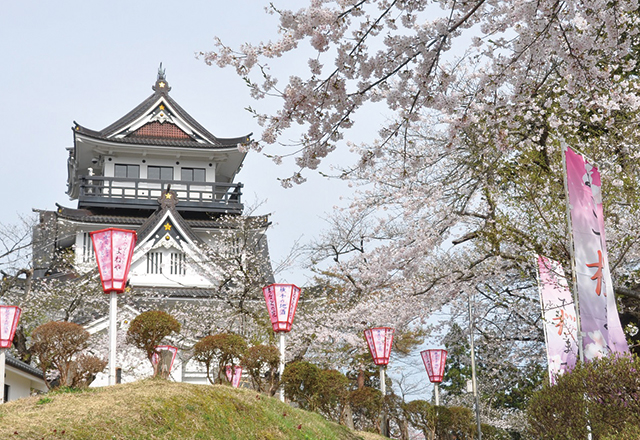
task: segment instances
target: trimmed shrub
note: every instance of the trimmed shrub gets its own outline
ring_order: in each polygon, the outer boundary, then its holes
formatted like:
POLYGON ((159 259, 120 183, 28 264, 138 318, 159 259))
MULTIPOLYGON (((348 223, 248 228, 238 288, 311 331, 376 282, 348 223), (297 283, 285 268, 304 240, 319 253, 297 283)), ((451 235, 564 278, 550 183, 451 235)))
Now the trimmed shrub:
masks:
POLYGON ((307 410, 314 410, 317 408, 316 395, 318 391, 320 370, 315 364, 303 361, 295 361, 286 366, 281 379, 286 397, 297 404, 301 408, 307 410))
POLYGON ((208 379, 212 384, 216 383, 220 384, 225 383, 229 383, 226 377, 225 370, 225 365, 235 365, 239 364, 247 349, 247 345, 244 339, 238 335, 226 333, 207 336, 200 340, 194 347, 194 359, 205 365, 208 379), (218 379, 214 379, 213 374, 216 370, 218 379))
POLYGON ((383 397, 381 391, 367 386, 350 392, 349 396, 349 400, 353 413, 354 424, 358 430, 362 430, 379 431, 379 420, 383 405, 383 397))
POLYGON ((242 360, 242 364, 245 370, 252 380, 254 387, 257 391, 266 393, 271 396, 275 394, 278 388, 279 384, 277 373, 279 365, 280 355, 278 348, 271 345, 257 345, 247 349, 242 360))
POLYGON ((106 362, 93 356, 79 356, 81 352, 90 347, 88 342, 90 335, 83 327, 77 324, 63 321, 58 322, 52 321, 36 328, 31 334, 32 342, 31 352, 38 357, 40 366, 45 373, 45 378, 53 378, 56 369, 59 375, 58 382, 48 379, 44 379, 49 388, 60 386, 76 387, 90 384, 97 373, 104 369, 106 362))
POLYGON ((329 419, 338 422, 342 419, 344 406, 347 402, 349 394, 349 379, 343 374, 336 370, 321 370, 318 376, 315 400, 315 404, 319 412, 329 419))
MULTIPOLYGON (((181 325, 174 317, 167 313, 162 311, 148 311, 142 313, 131 321, 127 334, 126 341, 145 352, 150 363, 154 353, 156 353, 156 347, 161 344, 165 338, 171 335, 180 333, 181 325)), ((158 375, 157 364, 154 368, 154 377, 158 375)))
POLYGON ((527 408, 527 415, 530 435, 538 439, 586 439, 590 428, 593 438, 622 438, 620 433, 634 433, 640 425, 640 359, 636 356, 615 354, 610 356, 579 365, 571 372, 563 375, 558 378, 555 386, 545 385, 542 390, 534 394, 527 408))

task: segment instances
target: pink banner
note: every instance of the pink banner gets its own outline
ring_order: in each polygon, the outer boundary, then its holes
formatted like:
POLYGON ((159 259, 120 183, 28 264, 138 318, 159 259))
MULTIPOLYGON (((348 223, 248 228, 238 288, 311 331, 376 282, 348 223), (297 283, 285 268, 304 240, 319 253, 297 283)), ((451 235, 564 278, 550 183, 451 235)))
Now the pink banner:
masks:
POLYGON ((574 247, 577 288, 579 300, 579 308, 585 358, 587 360, 605 355, 612 351, 628 351, 621 328, 615 303, 604 242, 604 225, 600 200, 596 201, 596 197, 600 199, 600 178, 597 168, 591 165, 579 154, 567 148, 566 155, 567 183, 569 198, 574 247))
POLYGON ((242 375, 242 366, 237 366, 233 367, 227 364, 226 369, 226 374, 227 380, 231 383, 234 388, 238 388, 242 375))
MULTIPOLYGON (((611 276, 607 250, 606 249, 606 236, 605 232, 600 173, 596 167, 592 167, 592 175, 591 187, 592 193, 596 207, 596 214, 598 219, 602 245, 604 262, 603 273, 605 283, 607 302, 607 326, 609 333, 609 343, 610 349, 614 352, 629 352, 629 348, 620 322, 611 276)), ((586 163, 587 167, 590 165, 586 163)))
POLYGON ((539 289, 547 350, 548 366, 550 381, 553 386, 557 377, 575 366, 578 354, 577 335, 577 328, 575 306, 562 266, 556 261, 550 260, 542 256, 538 256, 539 289))

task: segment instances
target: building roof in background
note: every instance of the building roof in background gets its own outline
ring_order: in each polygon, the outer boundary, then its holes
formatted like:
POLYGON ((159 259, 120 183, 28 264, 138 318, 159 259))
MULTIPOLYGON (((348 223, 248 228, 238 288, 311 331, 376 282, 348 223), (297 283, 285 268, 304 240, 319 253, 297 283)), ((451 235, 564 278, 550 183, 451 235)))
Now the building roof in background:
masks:
POLYGON ((96 139, 129 144, 138 144, 205 149, 227 148, 250 143, 251 139, 251 133, 243 136, 232 138, 219 138, 212 134, 183 109, 174 99, 169 96, 170 87, 166 79, 165 71, 160 63, 157 80, 152 89, 154 93, 122 117, 107 127, 98 131, 89 129, 75 122, 74 132, 96 139))

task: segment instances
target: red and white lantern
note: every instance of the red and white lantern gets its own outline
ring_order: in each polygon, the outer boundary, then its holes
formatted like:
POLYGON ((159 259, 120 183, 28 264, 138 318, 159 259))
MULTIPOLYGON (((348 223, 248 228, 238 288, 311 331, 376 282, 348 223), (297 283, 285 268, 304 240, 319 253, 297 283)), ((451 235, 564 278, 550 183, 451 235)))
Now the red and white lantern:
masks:
POLYGON ((18 322, 21 315, 21 309, 16 306, 12 306, 0 305, 0 349, 7 349, 11 347, 17 328, 18 322))
POLYGON ((129 270, 137 237, 135 231, 116 228, 110 228, 102 230, 96 231, 90 233, 92 240, 102 283, 104 292, 108 293, 112 292, 121 293, 125 290, 129 270))
POLYGON ((159 361, 160 357, 159 355, 161 351, 168 351, 172 353, 171 361, 169 367, 169 372, 171 371, 177 354, 178 348, 173 346, 167 345, 160 345, 155 348, 155 352, 152 356, 151 361, 155 369, 159 361))
POLYGON ((227 364, 226 369, 226 376, 228 380, 234 388, 238 388, 241 379, 243 368, 242 370, 242 366, 237 366, 233 367, 227 364))
POLYGON ((387 327, 379 327, 365 330, 364 332, 370 352, 376 365, 388 365, 391 351, 394 329, 387 327))
POLYGON ((443 349, 429 349, 421 352, 421 356, 430 381, 432 383, 441 383, 443 380, 447 351, 443 349))
POLYGON ((289 332, 291 329, 298 302, 300 297, 301 289, 292 284, 273 284, 263 288, 263 293, 274 332, 289 332))

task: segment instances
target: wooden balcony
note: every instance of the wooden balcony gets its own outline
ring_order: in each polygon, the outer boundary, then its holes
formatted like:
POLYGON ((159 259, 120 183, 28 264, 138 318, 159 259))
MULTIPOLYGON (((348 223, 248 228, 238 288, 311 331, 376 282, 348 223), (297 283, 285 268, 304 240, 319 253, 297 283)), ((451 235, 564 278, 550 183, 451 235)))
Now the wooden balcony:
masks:
POLYGON ((78 208, 102 207, 113 208, 154 209, 159 206, 158 199, 170 184, 171 190, 176 192, 179 202, 176 207, 180 211, 193 211, 238 214, 242 213, 241 193, 242 183, 234 183, 194 182, 122 178, 95 176, 81 176, 78 208))

